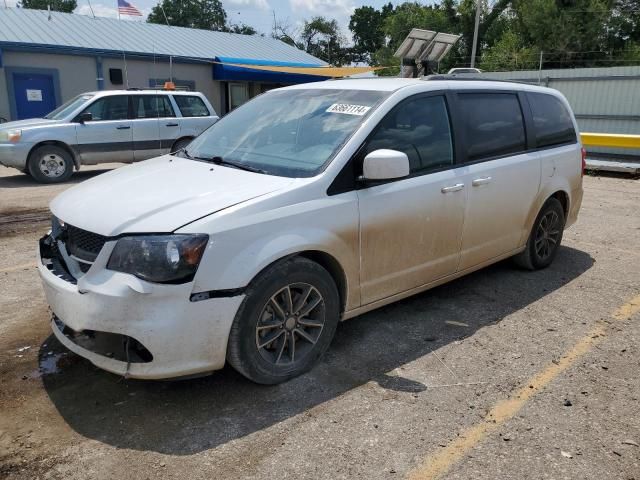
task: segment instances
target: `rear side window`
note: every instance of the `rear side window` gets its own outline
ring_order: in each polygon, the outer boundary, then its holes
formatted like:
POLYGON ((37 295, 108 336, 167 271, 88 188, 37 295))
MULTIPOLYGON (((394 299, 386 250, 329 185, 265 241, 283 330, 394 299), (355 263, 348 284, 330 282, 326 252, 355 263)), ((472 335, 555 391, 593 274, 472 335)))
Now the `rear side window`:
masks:
POLYGON ((180 110, 183 117, 198 117, 209 116, 210 113, 201 98, 194 96, 174 95, 174 99, 180 110))
POLYGON ((522 112, 517 95, 509 93, 459 93, 458 97, 462 116, 462 122, 466 135, 468 150, 468 161, 475 161, 524 151, 526 143, 525 130, 522 112))
POLYGON ((365 154, 380 149, 389 149, 403 152, 408 156, 411 174, 420 174, 453 165, 453 149, 449 118, 444 97, 440 96, 428 97, 416 98, 407 100, 389 113, 381 122, 378 128, 371 137, 366 147, 365 154))
POLYGON ((536 147, 544 147, 577 142, 576 134, 570 113, 561 101, 554 96, 542 93, 527 93, 527 95, 532 112, 535 132, 536 147))
POLYGON ((134 118, 139 119, 165 117, 174 117, 175 114, 171 105, 168 97, 164 95, 140 95, 132 97, 134 118))

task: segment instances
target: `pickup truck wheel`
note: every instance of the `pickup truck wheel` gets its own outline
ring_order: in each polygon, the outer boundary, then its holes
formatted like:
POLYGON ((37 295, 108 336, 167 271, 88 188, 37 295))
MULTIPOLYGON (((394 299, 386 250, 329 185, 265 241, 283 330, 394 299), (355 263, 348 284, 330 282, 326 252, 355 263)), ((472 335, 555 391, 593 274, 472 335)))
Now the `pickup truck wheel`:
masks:
POLYGON ((554 198, 550 198, 543 206, 535 221, 524 251, 514 257, 514 261, 521 267, 531 270, 535 270, 548 267, 553 261, 556 255, 562 239, 565 222, 564 209, 558 200, 554 198))
POLYGON ((73 160, 70 154, 63 148, 53 145, 44 145, 34 150, 31 154, 28 161, 28 168, 29 172, 34 179, 41 183, 56 183, 64 181, 72 175, 73 171, 73 160))
POLYGON ((237 313, 230 333, 227 354, 228 362, 244 376, 257 383, 266 384, 280 383, 310 370, 329 346, 334 335, 339 318, 339 295, 333 279, 325 269, 316 263, 302 257, 295 257, 274 265, 255 279, 247 289, 246 296, 237 313))

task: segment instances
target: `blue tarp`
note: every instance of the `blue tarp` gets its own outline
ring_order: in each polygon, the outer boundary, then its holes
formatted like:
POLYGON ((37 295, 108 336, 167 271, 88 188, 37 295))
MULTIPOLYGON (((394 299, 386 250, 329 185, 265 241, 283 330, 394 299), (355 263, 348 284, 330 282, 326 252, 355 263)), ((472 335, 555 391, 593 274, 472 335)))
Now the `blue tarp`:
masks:
POLYGON ((315 64, 271 61, 265 60, 224 57, 217 57, 213 60, 220 63, 213 64, 213 79, 223 81, 242 81, 265 82, 291 84, 305 83, 319 81, 324 81, 328 77, 313 75, 297 74, 259 70, 238 66, 232 64, 271 66, 296 67, 321 67, 321 64, 315 64))

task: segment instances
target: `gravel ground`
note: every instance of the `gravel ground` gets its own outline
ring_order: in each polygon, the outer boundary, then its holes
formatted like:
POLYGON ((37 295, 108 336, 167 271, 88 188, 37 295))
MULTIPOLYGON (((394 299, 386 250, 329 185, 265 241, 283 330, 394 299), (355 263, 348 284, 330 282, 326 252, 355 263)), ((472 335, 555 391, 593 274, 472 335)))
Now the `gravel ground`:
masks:
MULTIPOLYGON (((83 359, 67 352, 49 335, 49 316, 35 267, 34 250, 48 223, 47 201, 72 184, 41 186, 9 169, 0 172, 0 380, 0 478, 25 479, 215 478, 220 479, 387 479, 391 478, 514 479, 640 479, 640 312, 640 182, 625 178, 586 177, 583 207, 577 224, 566 232, 563 246, 554 264, 546 271, 524 272, 506 261, 425 293, 341 324, 330 350, 316 369, 281 386, 255 386, 228 368, 204 378, 175 382, 128 381, 97 369, 83 359)), ((106 167, 83 170, 71 183, 102 173, 106 167)))

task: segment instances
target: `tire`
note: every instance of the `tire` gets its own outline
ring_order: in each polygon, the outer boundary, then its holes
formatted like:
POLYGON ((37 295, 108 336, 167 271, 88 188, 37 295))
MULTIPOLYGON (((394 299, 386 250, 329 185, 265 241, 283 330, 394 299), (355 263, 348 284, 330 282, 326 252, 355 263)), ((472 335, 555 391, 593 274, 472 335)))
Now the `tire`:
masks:
POLYGON ((28 169, 31 176, 37 181, 41 183, 57 183, 65 181, 72 175, 74 165, 72 156, 68 151, 55 145, 45 145, 35 149, 30 155, 28 161, 28 169))
POLYGON ((330 274, 317 263, 301 257, 293 257, 275 264, 259 275, 246 289, 246 296, 237 313, 230 331, 226 360, 240 373, 258 384, 275 384, 283 382, 310 370, 330 345, 338 323, 340 310, 338 290, 330 274), (287 313, 287 305, 294 306, 287 313), (286 298, 291 291, 291 302, 286 298))
POLYGON ((171 150, 171 153, 175 153, 184 148, 192 142, 194 140, 191 138, 184 138, 177 140, 174 144, 171 150))
POLYGON ((560 202, 555 198, 550 198, 545 203, 541 209, 535 221, 524 251, 513 257, 516 264, 523 268, 530 270, 542 269, 548 267, 553 261, 561 243, 565 222, 565 217, 563 208, 560 202))

